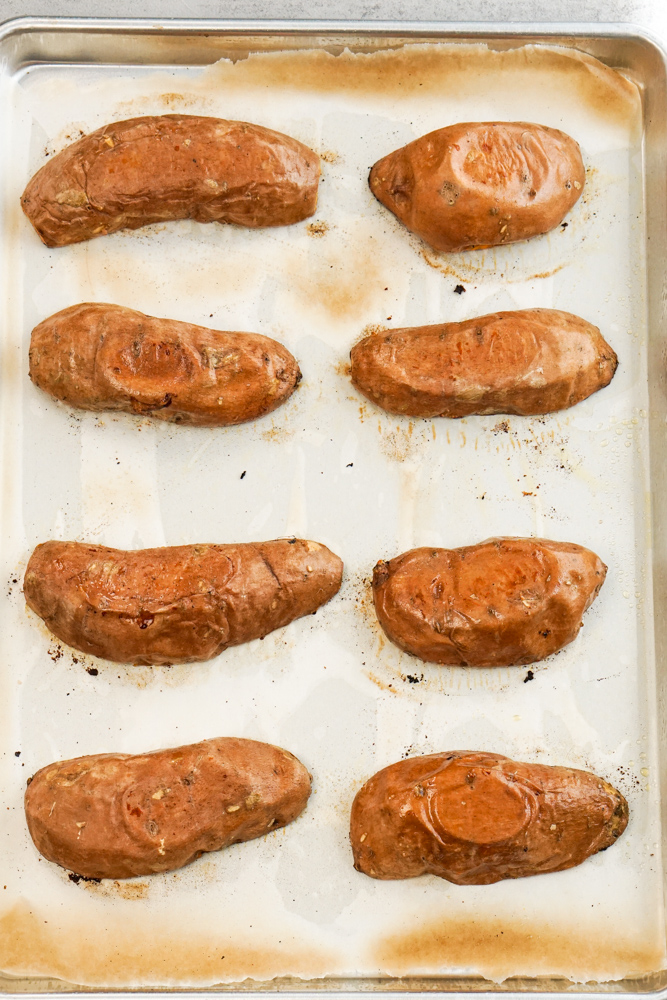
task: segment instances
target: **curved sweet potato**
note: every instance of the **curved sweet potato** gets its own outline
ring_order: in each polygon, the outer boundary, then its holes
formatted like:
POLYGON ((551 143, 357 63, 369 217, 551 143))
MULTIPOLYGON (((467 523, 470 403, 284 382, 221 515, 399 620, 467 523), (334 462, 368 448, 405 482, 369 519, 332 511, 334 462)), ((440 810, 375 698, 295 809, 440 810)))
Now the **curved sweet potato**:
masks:
POLYGON ((607 568, 595 553, 579 545, 531 538, 493 538, 476 545, 454 549, 417 548, 375 566, 372 585, 375 608, 379 622, 390 640, 402 649, 429 662, 480 667, 505 666, 533 663, 554 653, 575 639, 582 624, 581 617, 596 597, 604 581, 607 568))
POLYGON ((298 539, 285 539, 259 543, 179 546, 129 551, 72 542, 50 541, 37 546, 29 561, 24 578, 24 593, 27 604, 59 639, 80 651, 118 662, 154 665, 200 661, 212 658, 231 645, 249 642, 316 610, 340 589, 343 565, 340 559, 322 544, 298 539))
POLYGON ((386 156, 373 166, 369 180, 371 191, 406 227, 437 250, 453 252, 512 243, 545 233, 557 226, 581 195, 585 180, 585 170, 578 144, 570 137, 557 129, 525 122, 457 123, 427 134, 386 156))
POLYGON ((281 748, 251 740, 219 737, 188 746, 142 754, 101 754, 52 763, 38 771, 30 781, 25 794, 25 810, 29 831, 37 849, 45 858, 84 877, 118 879, 172 870, 186 865, 202 854, 259 837, 291 822, 304 810, 312 787, 309 773, 296 757, 281 748))
POLYGON ((459 885, 494 883, 501 880, 564 870, 580 864, 589 856, 612 845, 628 826, 628 802, 616 789, 592 773, 568 768, 515 762, 503 756, 484 752, 449 752, 402 760, 379 771, 359 790, 352 805, 350 835, 356 869, 376 879, 405 879, 431 873, 459 885))
POLYGON ((381 332, 362 339, 351 351, 351 377, 354 384, 368 399, 391 413, 419 417, 460 417, 476 414, 502 413, 524 415, 549 413, 571 407, 610 383, 618 363, 616 354, 603 338, 598 328, 575 315, 552 309, 530 309, 495 313, 460 322, 381 332))
POLYGON ((169 421, 201 426, 225 426, 253 420, 275 409, 291 395, 302 377, 298 365, 289 351, 276 341, 258 334, 222 332, 178 321, 151 317, 122 306, 86 303, 64 309, 43 321, 32 332, 30 350, 30 377, 36 386, 69 405, 93 411, 118 410, 148 415, 169 421))
POLYGON ((81 138, 49 160, 29 182, 20 200, 24 211, 47 247, 65 246, 122 229, 135 229, 151 223, 180 219, 228 223, 254 228, 289 225, 311 216, 316 209, 320 170, 318 155, 297 140, 258 125, 199 116, 173 114, 137 118, 111 123, 81 138))

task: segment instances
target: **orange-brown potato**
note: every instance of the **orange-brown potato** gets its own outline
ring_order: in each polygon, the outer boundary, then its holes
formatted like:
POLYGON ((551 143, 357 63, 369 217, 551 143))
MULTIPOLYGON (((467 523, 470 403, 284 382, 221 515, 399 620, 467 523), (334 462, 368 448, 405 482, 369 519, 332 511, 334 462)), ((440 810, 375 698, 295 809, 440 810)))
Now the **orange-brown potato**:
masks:
POLYGON ((141 754, 101 754, 52 763, 39 770, 29 782, 25 795, 25 810, 29 831, 37 849, 45 858, 84 877, 120 879, 172 870, 186 865, 202 854, 259 837, 291 822, 304 810, 311 791, 311 775, 295 756, 277 747, 247 739, 217 738, 187 746, 141 754))
POLYGON ((258 125, 199 116, 173 114, 137 118, 111 123, 81 138, 48 161, 29 182, 21 198, 22 208, 47 247, 65 246, 124 229, 134 229, 152 223, 178 219, 230 223, 252 228, 290 225, 311 216, 316 208, 320 173, 319 158, 312 150, 293 138, 258 125))
POLYGON ((373 166, 369 180, 371 191, 406 227, 437 250, 453 252, 512 243, 545 233, 557 226, 581 195, 585 180, 585 170, 578 144, 570 137, 557 129, 525 122, 489 122, 485 123, 459 123, 427 134, 386 156, 373 166))
POLYGON ((580 864, 591 855, 612 845, 628 825, 628 804, 622 795, 604 780, 591 773, 574 769, 516 762, 497 754, 482 752, 446 752, 402 760, 379 771, 359 790, 352 805, 350 835, 356 869, 376 879, 407 879, 430 873, 459 885, 482 884, 564 870, 580 864))
POLYGON ((180 321, 154 318, 121 306, 85 303, 64 309, 41 322, 32 332, 30 350, 30 377, 36 386, 69 405, 93 411, 120 410, 185 424, 203 426, 228 426, 252 420, 274 410, 290 396, 302 377, 297 362, 282 344, 258 334, 217 331, 180 321))
POLYGON ((24 582, 25 601, 59 639, 82 652, 118 662, 151 665, 194 662, 213 658, 230 646, 260 638, 302 616, 312 614, 340 590, 343 562, 322 544, 299 539, 282 539, 259 543, 179 546, 129 551, 72 542, 51 541, 38 545, 28 562, 24 582))
POLYGON ((372 588, 377 617, 388 638, 402 649, 428 662, 475 667, 509 666, 532 663, 553 654, 575 639, 582 624, 581 617, 596 597, 604 581, 607 568, 595 553, 579 545, 532 538, 493 538, 476 545, 454 549, 416 548, 374 567, 372 588))
POLYGON ((542 414, 569 408, 610 383, 618 364, 616 355, 595 326, 570 313, 549 309, 531 309, 490 314, 466 321, 379 332, 362 339, 351 351, 351 377, 355 386, 375 404, 392 413, 417 417, 462 417, 474 414, 504 413, 521 415, 542 414))

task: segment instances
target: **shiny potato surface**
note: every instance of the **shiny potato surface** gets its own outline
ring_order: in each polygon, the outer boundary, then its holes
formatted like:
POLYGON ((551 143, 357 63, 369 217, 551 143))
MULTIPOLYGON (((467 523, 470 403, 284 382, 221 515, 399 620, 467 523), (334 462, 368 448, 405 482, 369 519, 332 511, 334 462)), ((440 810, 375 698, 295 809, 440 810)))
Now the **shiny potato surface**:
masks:
POLYGON ((537 124, 521 122, 457 123, 427 134, 384 157, 373 166, 369 179, 371 191, 407 228, 437 250, 453 252, 508 244, 548 232, 559 224, 581 195, 585 181, 585 170, 578 144, 562 131, 537 124))
POLYGON ((493 538, 475 545, 454 549, 422 547, 404 553, 391 560, 378 562, 373 573, 373 598, 378 620, 389 639, 402 649, 428 662, 475 667, 509 666, 533 663, 553 654, 575 639, 582 624, 582 616, 600 591, 608 569, 595 553, 577 544, 530 538, 493 538))
POLYGON ((247 739, 217 738, 186 746, 136 755, 108 753, 76 758, 46 765, 31 778, 25 794, 25 811, 30 834, 38 850, 45 858, 84 877, 119 879, 168 871, 184 866, 202 854, 259 837, 291 822, 304 810, 312 787, 309 773, 295 756, 277 747, 247 739))
POLYGON ((498 413, 524 415, 543 414, 569 408, 609 384, 617 368, 617 356, 594 325, 570 313, 551 309, 529 309, 494 313, 465 321, 379 332, 362 339, 351 351, 351 377, 355 386, 375 404, 392 413, 416 417, 456 417, 498 413))
POLYGON ((343 562, 321 543, 298 539, 281 539, 267 542, 213 545, 201 544, 128 551, 74 542, 51 541, 38 545, 29 560, 24 579, 24 593, 27 604, 60 640, 83 652, 117 662, 156 665, 208 660, 229 647, 262 637, 300 617, 313 613, 339 591, 342 577, 343 562))
POLYGON ((430 873, 460 885, 488 884, 507 879, 560 871, 580 864, 591 855, 612 845, 628 825, 628 805, 622 794, 601 778, 589 772, 569 768, 516 762, 497 754, 482 752, 450 752, 405 759, 380 770, 356 793, 351 812, 350 836, 356 870, 377 879, 407 879, 430 873))
POLYGON ((120 410, 198 426, 228 426, 252 420, 274 410, 290 396, 302 377, 296 360, 282 344, 259 334, 223 332, 174 320, 154 318, 124 307, 100 303, 85 303, 64 309, 41 322, 31 333, 29 376, 37 387, 71 406, 95 411, 120 410))
POLYGON ((108 124, 79 139, 49 160, 30 180, 21 198, 22 208, 44 243, 50 247, 65 246, 124 229, 134 229, 152 223, 183 219, 234 224, 252 228, 290 225, 309 217, 316 209, 320 171, 318 156, 299 141, 259 125, 199 116, 173 114, 135 118, 108 124))

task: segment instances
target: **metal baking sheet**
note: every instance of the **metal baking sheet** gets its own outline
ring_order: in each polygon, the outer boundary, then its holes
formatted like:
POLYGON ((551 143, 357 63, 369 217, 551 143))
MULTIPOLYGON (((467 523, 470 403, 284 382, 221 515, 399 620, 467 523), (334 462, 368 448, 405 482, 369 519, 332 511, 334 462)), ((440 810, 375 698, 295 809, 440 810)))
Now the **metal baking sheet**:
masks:
POLYGON ((654 79, 641 83, 641 61, 624 77, 574 48, 405 39, 263 36, 212 32, 218 52, 174 29, 137 38, 110 32, 113 43, 80 22, 64 59, 48 34, 23 33, 24 59, 7 59, 0 81, 3 293, 0 417, 2 465, 0 640, 2 694, 0 968, 9 977, 47 977, 92 988, 198 988, 224 984, 307 981, 312 989, 350 982, 363 989, 428 979, 442 990, 519 977, 553 988, 557 980, 628 984, 666 969, 659 784, 661 713, 654 665, 655 545, 656 440, 666 410, 657 365, 645 207, 654 154, 644 141, 654 79), (204 664, 166 668, 122 667, 82 656, 55 642, 23 602, 21 576, 33 545, 52 536, 128 547, 272 538, 293 533, 324 542, 345 559, 346 573, 341 595, 312 617, 204 664), (315 791, 305 814, 285 831, 205 857, 180 872, 123 882, 78 882, 39 857, 27 835, 22 808, 25 778, 50 760, 111 750, 137 752, 227 734, 271 741, 296 753, 313 773, 315 791), (402 883, 377 883, 354 871, 346 835, 353 794, 375 770, 403 756, 443 749, 486 749, 522 759, 594 769, 628 797, 632 822, 617 846, 568 872, 482 887, 458 887, 430 876, 402 883), (157 225, 54 251, 42 246, 19 210, 18 198, 30 174, 72 140, 112 119, 175 111, 251 120, 294 135, 321 153, 323 174, 318 212, 303 226, 258 232, 186 222, 157 225), (31 327, 57 309, 85 300, 110 302, 219 328, 255 330, 283 341, 300 361, 305 380, 287 405, 253 425, 220 430, 171 427, 132 417, 76 413, 43 397, 26 378, 31 327), (495 534, 531 535, 576 541, 593 548, 610 567, 607 581, 574 645, 533 668, 470 670, 426 665, 387 644, 375 623, 368 591, 372 565, 413 545, 465 545, 495 534), (368 329, 461 319, 493 310, 534 306, 566 308, 598 324, 621 360, 612 386, 568 412, 541 418, 474 417, 459 421, 409 421, 382 414, 354 392, 345 372, 350 346, 368 329), (532 120, 564 129, 580 142, 587 166, 586 192, 562 228, 528 243, 462 255, 438 255, 408 233, 369 195, 366 172, 376 159, 419 134, 458 120, 532 120))

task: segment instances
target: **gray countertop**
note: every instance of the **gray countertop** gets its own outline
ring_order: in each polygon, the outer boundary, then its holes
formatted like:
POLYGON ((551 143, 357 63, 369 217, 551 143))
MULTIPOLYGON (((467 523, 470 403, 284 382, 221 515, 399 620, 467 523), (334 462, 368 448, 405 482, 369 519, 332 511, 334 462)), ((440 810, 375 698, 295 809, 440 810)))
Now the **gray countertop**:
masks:
POLYGON ((112 0, 0 0, 0 21, 23 16, 144 17, 160 19, 177 18, 303 18, 380 20, 503 21, 540 23, 545 21, 580 22, 623 22, 636 25, 664 38, 667 34, 667 0, 337 0, 336 4, 315 0, 112 0))

